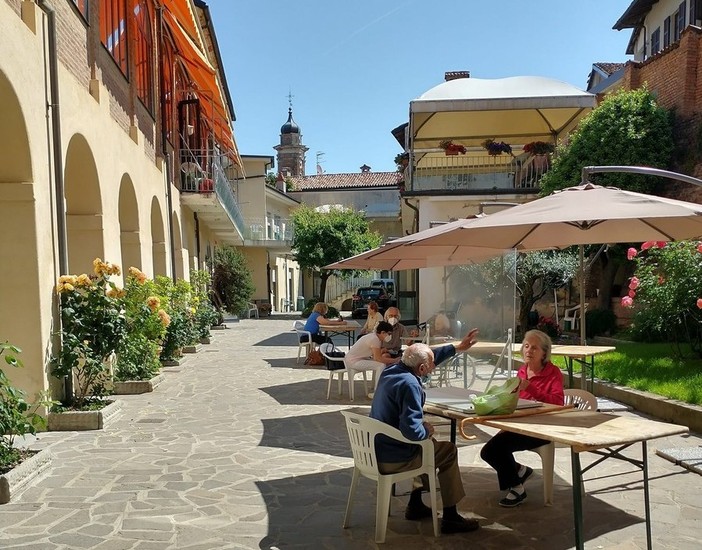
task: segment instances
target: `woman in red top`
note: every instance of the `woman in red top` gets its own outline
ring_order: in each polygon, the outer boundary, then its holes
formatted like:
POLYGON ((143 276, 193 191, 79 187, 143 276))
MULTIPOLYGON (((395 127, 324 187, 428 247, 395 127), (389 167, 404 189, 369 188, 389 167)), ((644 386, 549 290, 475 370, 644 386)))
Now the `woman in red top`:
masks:
MULTIPOLYGON (((559 405, 563 405, 564 399, 562 372, 550 361, 552 344, 548 335, 541 331, 531 330, 526 333, 523 340, 521 353, 524 361, 517 374, 520 379, 519 389, 521 398, 559 405)), ((523 484, 533 472, 532 468, 517 463, 512 455, 516 451, 532 449, 548 443, 548 441, 524 435, 501 431, 485 444, 481 451, 481 457, 497 471, 500 490, 508 490, 507 495, 498 503, 506 508, 517 506, 527 498, 523 484)))

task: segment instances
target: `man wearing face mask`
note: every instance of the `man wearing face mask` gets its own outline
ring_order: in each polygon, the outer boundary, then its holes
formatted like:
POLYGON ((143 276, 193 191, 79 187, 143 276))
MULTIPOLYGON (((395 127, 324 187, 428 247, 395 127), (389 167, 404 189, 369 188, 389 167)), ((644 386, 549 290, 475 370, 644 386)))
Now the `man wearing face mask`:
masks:
POLYGON ((344 358, 344 362, 347 367, 351 367, 356 370, 373 370, 373 378, 376 385, 382 370, 388 365, 396 363, 398 359, 383 355, 380 344, 390 342, 392 330, 392 325, 384 321, 380 321, 377 325, 374 332, 361 336, 346 354, 344 358))
POLYGON ((391 339, 387 342, 383 342, 382 347, 383 354, 391 358, 398 358, 401 352, 402 342, 401 338, 405 335, 405 327, 399 322, 400 318, 400 310, 396 307, 389 307, 384 314, 384 319, 392 326, 391 339))
MULTIPOLYGON (((458 464, 456 445, 448 441, 436 441, 432 437, 434 430, 433 426, 424 420, 423 411, 425 396, 420 379, 432 372, 437 364, 460 352, 468 350, 475 342, 478 329, 472 329, 459 344, 450 344, 432 349, 424 343, 413 344, 404 351, 401 362, 384 369, 379 379, 370 412, 371 417, 397 428, 408 440, 419 441, 432 438, 443 508, 441 528, 444 534, 474 531, 479 528, 478 520, 465 518, 458 513, 456 505, 465 495, 458 464)), ((420 446, 397 441, 379 434, 376 439, 376 450, 379 470, 383 475, 414 469, 421 465, 420 446)), ((431 517, 431 509, 423 503, 421 497, 422 488, 419 482, 411 493, 405 516, 409 520, 419 520, 431 517)))

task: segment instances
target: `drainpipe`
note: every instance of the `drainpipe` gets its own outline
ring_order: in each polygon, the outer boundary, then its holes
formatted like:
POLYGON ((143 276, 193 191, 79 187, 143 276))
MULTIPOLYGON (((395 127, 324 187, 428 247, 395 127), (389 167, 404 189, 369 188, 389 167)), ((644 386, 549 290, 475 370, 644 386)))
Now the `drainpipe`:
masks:
MULTIPOLYGON (((59 94, 56 20, 54 9, 47 0, 37 0, 38 7, 45 13, 47 20, 48 59, 49 67, 50 101, 46 108, 50 113, 52 132, 52 159, 54 170, 54 192, 59 274, 69 274, 66 217, 64 196, 65 196, 63 172, 59 94)), ((73 399, 73 383, 72 376, 66 376, 64 380, 64 399, 69 406, 73 399)), ((56 343, 61 347, 61 340, 56 343)), ((61 323, 60 313, 58 322, 61 323)))
POLYGON ((200 254, 200 235, 199 220, 197 212, 194 212, 195 233, 196 245, 196 255, 198 264, 195 268, 199 270, 201 261, 200 254))
POLYGON ((402 199, 406 205, 410 208, 415 211, 412 229, 413 229, 413 233, 414 232, 418 231, 419 211, 418 207, 415 206, 411 204, 407 198, 402 199))
MULTIPOLYGON (((165 85, 163 72, 159 66, 159 86, 161 94, 161 129, 162 151, 166 167, 166 186, 167 212, 167 221, 169 236, 169 243, 171 262, 171 278, 175 283, 177 279, 174 230, 172 215, 172 177, 170 157, 168 150, 166 115, 164 96, 164 89, 165 85)), ((163 6, 156 7, 157 19, 158 38, 157 43, 157 52, 159 60, 163 59, 162 55, 163 27, 163 6)))

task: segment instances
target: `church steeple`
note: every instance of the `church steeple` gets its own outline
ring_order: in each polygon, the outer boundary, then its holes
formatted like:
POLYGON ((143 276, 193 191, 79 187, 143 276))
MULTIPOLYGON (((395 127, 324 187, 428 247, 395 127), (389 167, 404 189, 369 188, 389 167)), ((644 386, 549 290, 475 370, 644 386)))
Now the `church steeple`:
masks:
POLYGON ((308 148, 302 144, 302 137, 301 130, 298 124, 294 121, 292 111, 292 94, 288 94, 289 105, 287 121, 281 126, 280 135, 280 143, 273 148, 277 151, 277 163, 280 174, 296 177, 305 175, 305 154, 308 148))

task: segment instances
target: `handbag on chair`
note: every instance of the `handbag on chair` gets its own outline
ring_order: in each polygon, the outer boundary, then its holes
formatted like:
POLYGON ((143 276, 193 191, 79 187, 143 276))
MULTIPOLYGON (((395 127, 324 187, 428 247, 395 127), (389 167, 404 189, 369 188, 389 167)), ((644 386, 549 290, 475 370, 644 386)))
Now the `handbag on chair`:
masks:
POLYGON ((305 360, 304 364, 310 366, 321 366, 325 365, 325 361, 324 357, 320 351, 313 349, 309 353, 305 360))

